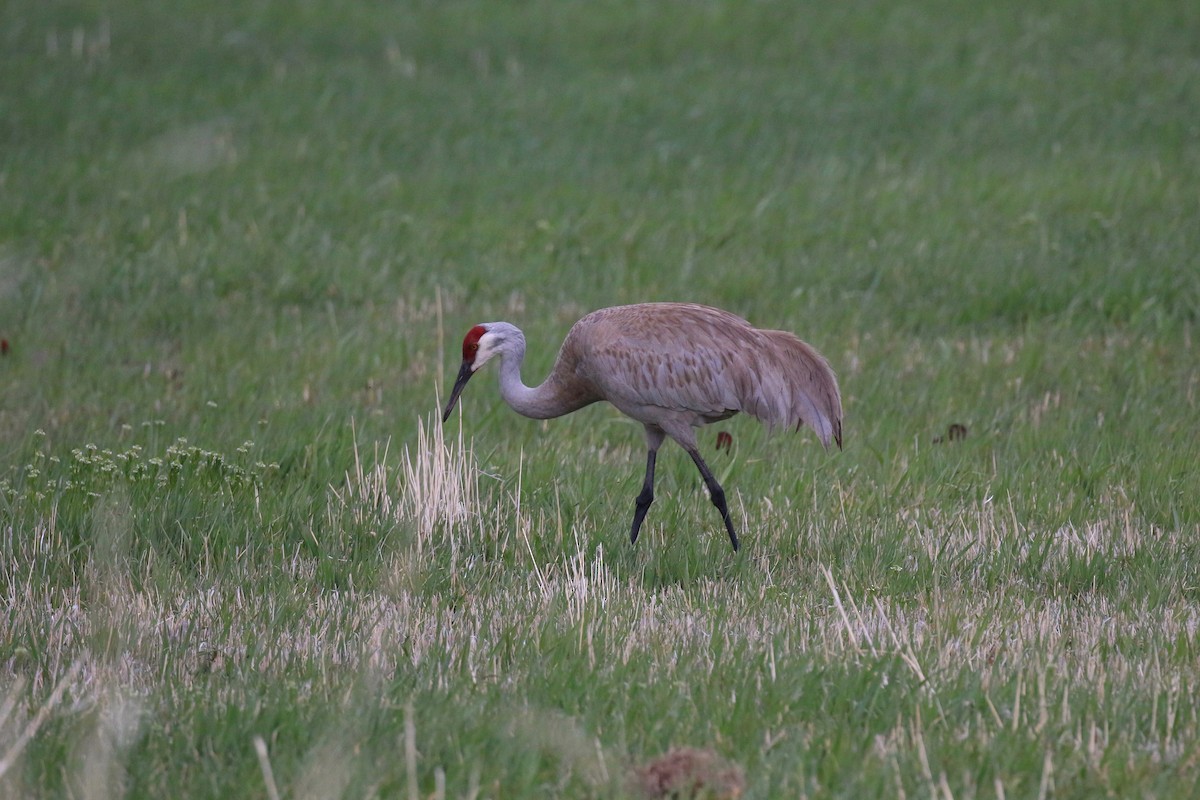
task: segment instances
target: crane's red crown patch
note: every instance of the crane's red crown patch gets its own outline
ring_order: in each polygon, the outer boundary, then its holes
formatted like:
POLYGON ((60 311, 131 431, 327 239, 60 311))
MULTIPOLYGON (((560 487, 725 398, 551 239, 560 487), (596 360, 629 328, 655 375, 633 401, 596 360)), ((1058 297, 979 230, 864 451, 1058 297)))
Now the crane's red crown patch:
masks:
POLYGON ((475 352, 478 348, 478 343, 480 339, 487 331, 486 327, 482 325, 477 325, 468 331, 463 341, 463 359, 470 361, 474 359, 475 352))

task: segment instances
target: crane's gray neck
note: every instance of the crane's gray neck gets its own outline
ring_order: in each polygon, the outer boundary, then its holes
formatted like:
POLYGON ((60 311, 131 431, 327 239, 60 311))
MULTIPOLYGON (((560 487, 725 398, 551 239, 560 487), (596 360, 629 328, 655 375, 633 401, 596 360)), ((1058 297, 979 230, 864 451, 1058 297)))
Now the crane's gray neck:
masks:
POLYGON ((548 381, 536 387, 529 387, 524 384, 521 375, 521 369, 525 356, 526 344, 523 336, 517 335, 509 338, 499 356, 499 379, 501 396, 508 405, 519 414, 535 419, 547 419, 561 415, 566 412, 548 381))

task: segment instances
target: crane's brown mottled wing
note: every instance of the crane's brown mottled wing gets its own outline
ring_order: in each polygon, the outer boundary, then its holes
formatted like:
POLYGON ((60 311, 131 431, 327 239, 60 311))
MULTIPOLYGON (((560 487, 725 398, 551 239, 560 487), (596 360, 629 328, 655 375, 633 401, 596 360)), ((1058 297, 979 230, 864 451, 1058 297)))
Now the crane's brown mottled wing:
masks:
POLYGON ((827 363, 816 351, 789 333, 756 330, 740 317, 717 309, 687 304, 646 304, 605 309, 582 318, 567 337, 572 348, 577 348, 580 367, 605 398, 627 412, 643 405, 694 415, 694 425, 720 420, 740 411, 753 415, 771 427, 811 425, 827 446, 832 437, 840 443, 841 406, 835 378, 827 363))

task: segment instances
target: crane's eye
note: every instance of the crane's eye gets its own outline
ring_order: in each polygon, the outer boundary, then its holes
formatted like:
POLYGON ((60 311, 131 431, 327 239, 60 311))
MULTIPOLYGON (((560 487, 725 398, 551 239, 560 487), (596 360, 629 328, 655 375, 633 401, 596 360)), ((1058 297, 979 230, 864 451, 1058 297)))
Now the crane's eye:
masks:
POLYGON ((471 343, 468 348, 470 352, 475 352, 477 351, 479 347, 477 343, 471 343))

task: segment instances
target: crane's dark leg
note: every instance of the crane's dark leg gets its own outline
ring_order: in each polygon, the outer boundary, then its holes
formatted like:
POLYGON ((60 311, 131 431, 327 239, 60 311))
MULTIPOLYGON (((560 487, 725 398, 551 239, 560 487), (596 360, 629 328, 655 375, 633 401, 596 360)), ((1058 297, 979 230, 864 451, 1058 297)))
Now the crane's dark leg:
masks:
POLYGON ((720 512, 731 542, 734 551, 739 550, 739 541, 731 520, 726 501, 724 491, 701 456, 699 452, 693 445, 685 448, 698 468, 709 492, 712 502, 720 512))
POLYGON ((636 542, 644 519, 654 499, 653 485, 657 450, 661 445, 664 439, 663 431, 647 427, 646 432, 648 451, 646 471, 642 489, 636 500, 635 513, 631 529, 630 539, 632 544, 636 542))
POLYGON ((653 485, 656 456, 656 451, 650 450, 648 454, 646 472, 642 489, 636 499, 636 506, 630 535, 631 543, 636 543, 644 519, 654 499, 653 485))

